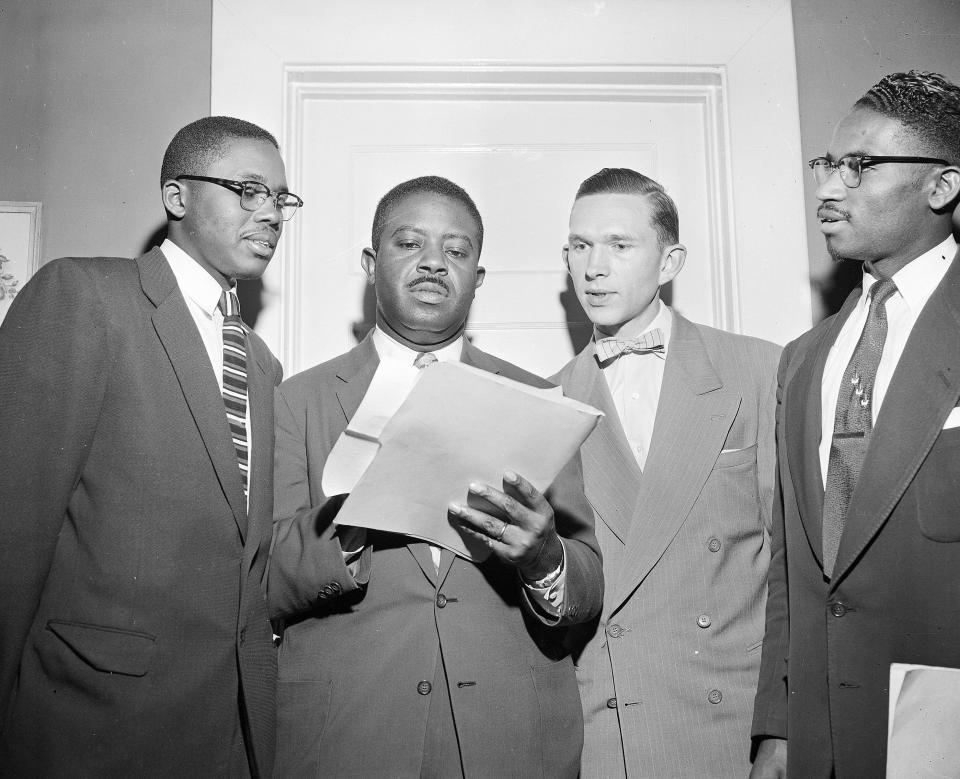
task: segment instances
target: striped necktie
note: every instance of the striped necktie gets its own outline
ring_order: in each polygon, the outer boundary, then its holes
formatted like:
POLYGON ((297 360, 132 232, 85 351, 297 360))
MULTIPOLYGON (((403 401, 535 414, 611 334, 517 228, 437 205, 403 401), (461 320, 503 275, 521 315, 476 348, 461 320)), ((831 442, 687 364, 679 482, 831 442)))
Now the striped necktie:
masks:
POLYGON ((223 291, 218 307, 223 314, 223 388, 222 393, 231 434, 237 456, 245 497, 248 491, 249 456, 246 423, 247 400, 246 338, 239 312, 239 302, 234 290, 223 291))

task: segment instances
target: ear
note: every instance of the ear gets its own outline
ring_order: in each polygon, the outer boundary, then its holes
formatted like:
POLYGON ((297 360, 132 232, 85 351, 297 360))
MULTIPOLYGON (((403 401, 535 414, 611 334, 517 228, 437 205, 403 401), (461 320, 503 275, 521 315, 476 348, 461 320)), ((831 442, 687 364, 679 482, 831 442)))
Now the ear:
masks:
POLYGON ((173 179, 164 182, 162 186, 162 200, 164 207, 170 216, 175 219, 182 219, 186 213, 189 197, 189 193, 184 183, 173 179))
POLYGON ((674 244, 664 248, 661 255, 659 281, 661 286, 673 280, 679 273, 684 265, 686 254, 686 249, 684 245, 680 244, 674 244))
POLYGON ((367 283, 372 286, 375 282, 376 252, 371 248, 363 248, 361 255, 361 265, 367 276, 367 283))
POLYGON ((476 276, 475 289, 479 288, 482 285, 485 278, 485 267, 477 265, 476 276))
POLYGON ((949 207, 960 195, 960 167, 954 166, 949 166, 940 171, 933 190, 929 198, 929 206, 936 211, 940 211, 949 207))
POLYGON ((562 248, 561 252, 562 256, 562 260, 566 269, 568 273, 570 273, 569 254, 569 245, 565 244, 562 248))

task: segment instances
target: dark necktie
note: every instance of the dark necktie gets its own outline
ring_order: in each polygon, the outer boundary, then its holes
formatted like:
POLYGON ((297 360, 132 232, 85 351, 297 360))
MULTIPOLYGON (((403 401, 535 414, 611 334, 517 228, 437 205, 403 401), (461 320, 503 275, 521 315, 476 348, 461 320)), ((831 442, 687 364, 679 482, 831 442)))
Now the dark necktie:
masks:
POLYGON ((246 338, 239 312, 239 301, 233 290, 223 291, 218 307, 223 314, 223 398, 232 439, 235 446, 245 497, 248 491, 249 456, 246 423, 247 401, 246 338))
POLYGON ((646 332, 633 339, 623 340, 612 337, 598 339, 595 343, 596 354, 601 363, 607 362, 626 354, 634 353, 638 354, 653 353, 663 354, 664 348, 664 337, 661 329, 657 328, 646 332))
POLYGON ((822 544, 824 573, 829 578, 832 574, 851 496, 858 481, 873 429, 872 410, 875 380, 887 332, 885 301, 898 290, 891 278, 882 277, 872 285, 869 292, 870 305, 865 325, 850 361, 844 373, 838 397, 824 499, 822 544))

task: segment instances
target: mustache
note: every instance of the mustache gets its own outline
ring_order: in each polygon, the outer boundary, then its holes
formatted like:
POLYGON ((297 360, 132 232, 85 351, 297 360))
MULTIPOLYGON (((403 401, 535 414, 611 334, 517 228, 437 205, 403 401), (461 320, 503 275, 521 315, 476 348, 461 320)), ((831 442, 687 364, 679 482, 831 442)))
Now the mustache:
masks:
POLYGON ((817 213, 818 219, 826 219, 828 218, 848 220, 850 216, 848 212, 831 205, 824 205, 818 208, 817 213))
POLYGON ((428 283, 436 284, 449 293, 449 287, 442 277, 438 275, 424 275, 416 278, 407 285, 408 289, 412 289, 421 284, 428 283))

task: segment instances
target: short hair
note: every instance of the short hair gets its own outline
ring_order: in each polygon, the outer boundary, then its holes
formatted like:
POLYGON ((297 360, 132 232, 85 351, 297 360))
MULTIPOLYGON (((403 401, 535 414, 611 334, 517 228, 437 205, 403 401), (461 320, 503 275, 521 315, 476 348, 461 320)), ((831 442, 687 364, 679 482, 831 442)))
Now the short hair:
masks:
POLYGON ((870 110, 899 121, 919 139, 925 151, 934 156, 940 157, 955 165, 960 163, 960 88, 938 73, 912 70, 887 75, 865 93, 854 105, 854 109, 862 108, 870 110))
POLYGON ((478 255, 482 249, 483 237, 483 223, 478 209, 471 197, 464 189, 446 178, 431 175, 416 178, 400 183, 387 192, 380 200, 376 208, 372 226, 371 243, 374 252, 379 251, 380 237, 395 208, 408 196, 423 193, 446 197, 460 203, 476 221, 479 242, 478 255))
POLYGON ((661 184, 643 174, 628 168, 604 168, 582 182, 577 192, 575 200, 591 195, 608 194, 627 194, 647 197, 651 206, 651 222, 656 234, 661 249, 679 241, 679 218, 676 204, 661 184))
POLYGON ((241 119, 225 116, 213 116, 199 119, 181 128, 172 139, 165 152, 161 168, 161 184, 180 175, 198 175, 205 171, 212 161, 223 155, 228 144, 237 139, 263 140, 279 150, 279 145, 275 137, 269 132, 254 124, 241 119))

